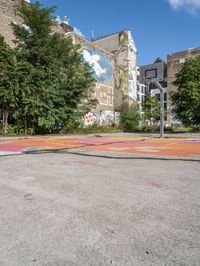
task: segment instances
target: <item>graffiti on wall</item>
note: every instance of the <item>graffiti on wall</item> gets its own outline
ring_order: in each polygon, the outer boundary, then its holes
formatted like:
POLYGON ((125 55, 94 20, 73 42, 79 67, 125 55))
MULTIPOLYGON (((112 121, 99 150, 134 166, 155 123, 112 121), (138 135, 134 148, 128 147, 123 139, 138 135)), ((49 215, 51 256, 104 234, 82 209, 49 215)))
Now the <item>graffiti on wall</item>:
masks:
POLYGON ((86 115, 85 113, 84 120, 84 126, 89 127, 87 126, 91 126, 97 123, 97 118, 94 113, 90 112, 89 111, 86 115))
POLYGON ((112 81, 113 74, 112 59, 109 55, 104 52, 100 50, 94 49, 96 48, 92 46, 85 42, 82 43, 83 47, 83 51, 82 52, 84 60, 91 66, 94 72, 94 77, 97 82, 103 83, 107 83, 112 81))
POLYGON ((114 122, 115 124, 114 115, 114 111, 106 110, 94 110, 88 113, 84 116, 84 122, 83 120, 84 127, 89 127, 94 125, 97 124, 109 126, 113 125, 114 122))
POLYGON ((101 111, 100 120, 100 124, 103 125, 111 126, 114 122, 114 114, 113 112, 108 110, 103 110, 105 111, 101 111))

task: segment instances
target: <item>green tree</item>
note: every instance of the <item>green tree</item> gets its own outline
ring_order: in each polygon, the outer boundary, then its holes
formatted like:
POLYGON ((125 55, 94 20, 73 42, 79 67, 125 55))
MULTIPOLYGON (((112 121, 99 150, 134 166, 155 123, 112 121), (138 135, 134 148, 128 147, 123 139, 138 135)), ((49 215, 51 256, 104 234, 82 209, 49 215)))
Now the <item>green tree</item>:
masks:
POLYGON ((177 90, 171 94, 173 112, 175 113, 175 117, 181 121, 185 126, 194 127, 200 127, 200 57, 195 57, 197 58, 192 58, 186 61, 181 71, 177 74, 176 79, 174 83, 177 86, 177 90))
POLYGON ((136 105, 134 105, 130 107, 125 107, 121 110, 120 115, 120 126, 123 130, 127 132, 131 132, 134 131, 139 124, 140 119, 140 115, 138 110, 138 106, 136 105))
POLYGON ((23 20, 23 24, 18 24, 12 23, 12 27, 15 35, 18 54, 19 59, 30 65, 30 76, 27 87, 27 92, 23 94, 20 105, 13 115, 16 120, 21 123, 23 119, 26 128, 34 128, 36 133, 41 133, 47 131, 57 130, 69 124, 71 125, 77 121, 83 114, 83 113, 96 105, 96 100, 92 98, 93 93, 94 81, 91 70, 88 64, 84 63, 80 50, 80 46, 73 44, 71 39, 65 37, 57 33, 54 33, 52 29, 55 24, 55 20, 52 14, 55 10, 55 7, 47 8, 43 8, 39 1, 32 4, 22 4, 19 9, 19 13, 23 20))
POLYGON ((155 97, 147 97, 144 102, 144 109, 145 119, 151 120, 152 118, 155 121, 159 121, 160 119, 160 101, 155 97))
POLYGON ((23 62, 23 61, 18 59, 17 54, 15 50, 10 48, 4 41, 3 37, 0 35, 0 109, 2 116, 2 130, 4 134, 6 134, 8 125, 9 116, 13 114, 13 111, 17 109, 20 104, 20 100, 21 88, 25 86, 25 82, 26 82, 29 70, 27 63, 23 62))

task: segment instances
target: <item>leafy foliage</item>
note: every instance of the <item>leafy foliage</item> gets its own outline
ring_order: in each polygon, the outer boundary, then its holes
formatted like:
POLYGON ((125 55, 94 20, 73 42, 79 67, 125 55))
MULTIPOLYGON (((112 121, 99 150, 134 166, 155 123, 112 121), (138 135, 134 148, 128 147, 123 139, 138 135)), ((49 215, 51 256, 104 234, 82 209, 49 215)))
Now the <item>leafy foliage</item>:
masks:
POLYGON ((16 51, 8 47, 1 36, 0 45, 0 104, 3 121, 3 133, 7 134, 8 119, 10 114, 12 114, 20 105, 23 92, 22 88, 26 89, 26 85, 27 79, 29 75, 29 67, 27 63, 20 59, 18 59, 18 55, 16 51))
POLYGON ((123 130, 127 132, 131 132, 135 130, 135 129, 139 124, 140 119, 140 115, 138 110, 138 106, 137 105, 133 105, 133 106, 129 108, 130 107, 125 107, 121 110, 120 115, 120 126, 123 130))
POLYGON ((51 13, 55 11, 55 7, 47 8, 43 8, 39 2, 31 4, 22 4, 19 9, 19 13, 23 21, 23 25, 12 23, 12 27, 16 38, 16 49, 11 49, 3 43, 0 51, 3 68, 1 76, 0 85, 2 99, 0 103, 0 107, 2 111, 6 108, 10 115, 10 123, 17 124, 25 133, 32 131, 36 133, 40 133, 57 131, 64 127, 75 125, 80 122, 83 114, 96 105, 96 100, 92 98, 93 93, 94 81, 91 70, 88 64, 84 63, 83 59, 79 51, 81 47, 72 43, 72 40, 52 31, 55 21, 51 13))
POLYGON ((145 99, 144 106, 145 119, 157 121, 160 120, 160 104, 159 100, 155 97, 148 97, 145 99))
POLYGON ((180 120, 185 126, 194 127, 200 127, 200 57, 195 57, 197 58, 192 58, 187 61, 184 65, 181 71, 177 74, 176 79, 177 80, 173 83, 177 86, 177 90, 171 95, 173 110, 176 116, 176 118, 180 120))

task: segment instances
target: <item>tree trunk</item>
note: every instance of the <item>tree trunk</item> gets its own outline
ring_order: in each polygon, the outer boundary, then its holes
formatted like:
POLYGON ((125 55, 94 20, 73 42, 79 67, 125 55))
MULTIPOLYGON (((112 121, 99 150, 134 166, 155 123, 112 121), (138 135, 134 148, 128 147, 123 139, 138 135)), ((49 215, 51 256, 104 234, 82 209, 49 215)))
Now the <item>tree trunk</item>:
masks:
POLYGON ((8 123, 8 119, 9 113, 8 109, 4 109, 3 112, 3 119, 2 128, 3 134, 7 134, 8 123))
POLYGON ((24 122, 24 134, 27 135, 27 118, 25 113, 24 122))

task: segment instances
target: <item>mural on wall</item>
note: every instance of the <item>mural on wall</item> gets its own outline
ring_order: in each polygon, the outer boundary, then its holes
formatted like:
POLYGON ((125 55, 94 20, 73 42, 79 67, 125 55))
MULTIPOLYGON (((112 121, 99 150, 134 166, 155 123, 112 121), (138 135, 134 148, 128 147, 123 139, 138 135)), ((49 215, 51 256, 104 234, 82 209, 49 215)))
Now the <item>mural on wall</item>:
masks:
POLYGON ((128 41, 128 35, 126 31, 125 32, 121 32, 119 35, 119 47, 117 60, 118 62, 118 68, 119 68, 118 72, 119 74, 120 88, 123 95, 123 96, 127 96, 128 94, 128 60, 127 62, 128 56, 128 51, 127 47, 128 41))
POLYGON ((129 71, 128 90, 128 95, 135 100, 137 99, 137 75, 136 62, 136 58, 137 50, 132 36, 131 31, 128 31, 128 48, 129 54, 128 52, 128 57, 129 67, 128 65, 129 71))
POLYGON ((113 77, 113 66, 114 60, 113 56, 108 53, 107 52, 97 48, 96 46, 80 38, 75 39, 82 46, 81 52, 85 61, 92 67, 93 71, 93 75, 96 81, 94 89, 94 96, 98 101, 99 105, 97 105, 96 109, 92 110, 84 116, 83 123, 85 127, 91 126, 95 124, 99 124, 105 119, 101 117, 102 109, 106 110, 113 111, 114 107, 114 93, 113 82, 114 84, 113 77))
POLYGON ((126 31, 119 33, 119 46, 117 58, 118 65, 118 69, 120 86, 121 91, 123 96, 126 96, 128 93, 127 89, 128 87, 128 63, 126 59, 127 59, 128 54, 127 45, 128 39, 128 35, 126 31))
POLYGON ((100 105, 106 105, 112 107, 113 105, 113 100, 114 96, 113 87, 105 84, 97 83, 96 84, 94 97, 98 99, 100 105))
POLYGON ((119 34, 119 48, 117 57, 119 78, 120 84, 120 88, 123 95, 124 96, 129 96, 135 100, 136 100, 136 94, 137 88, 136 86, 137 82, 136 61, 136 55, 137 51, 130 31, 124 31, 119 34))
POLYGON ((83 51, 82 52, 84 60, 91 66, 94 71, 94 77, 97 82, 102 83, 107 83, 112 81, 113 73, 112 63, 112 59, 109 56, 109 55, 104 52, 100 50, 95 49, 94 47, 85 42, 82 43, 83 47, 83 51))

